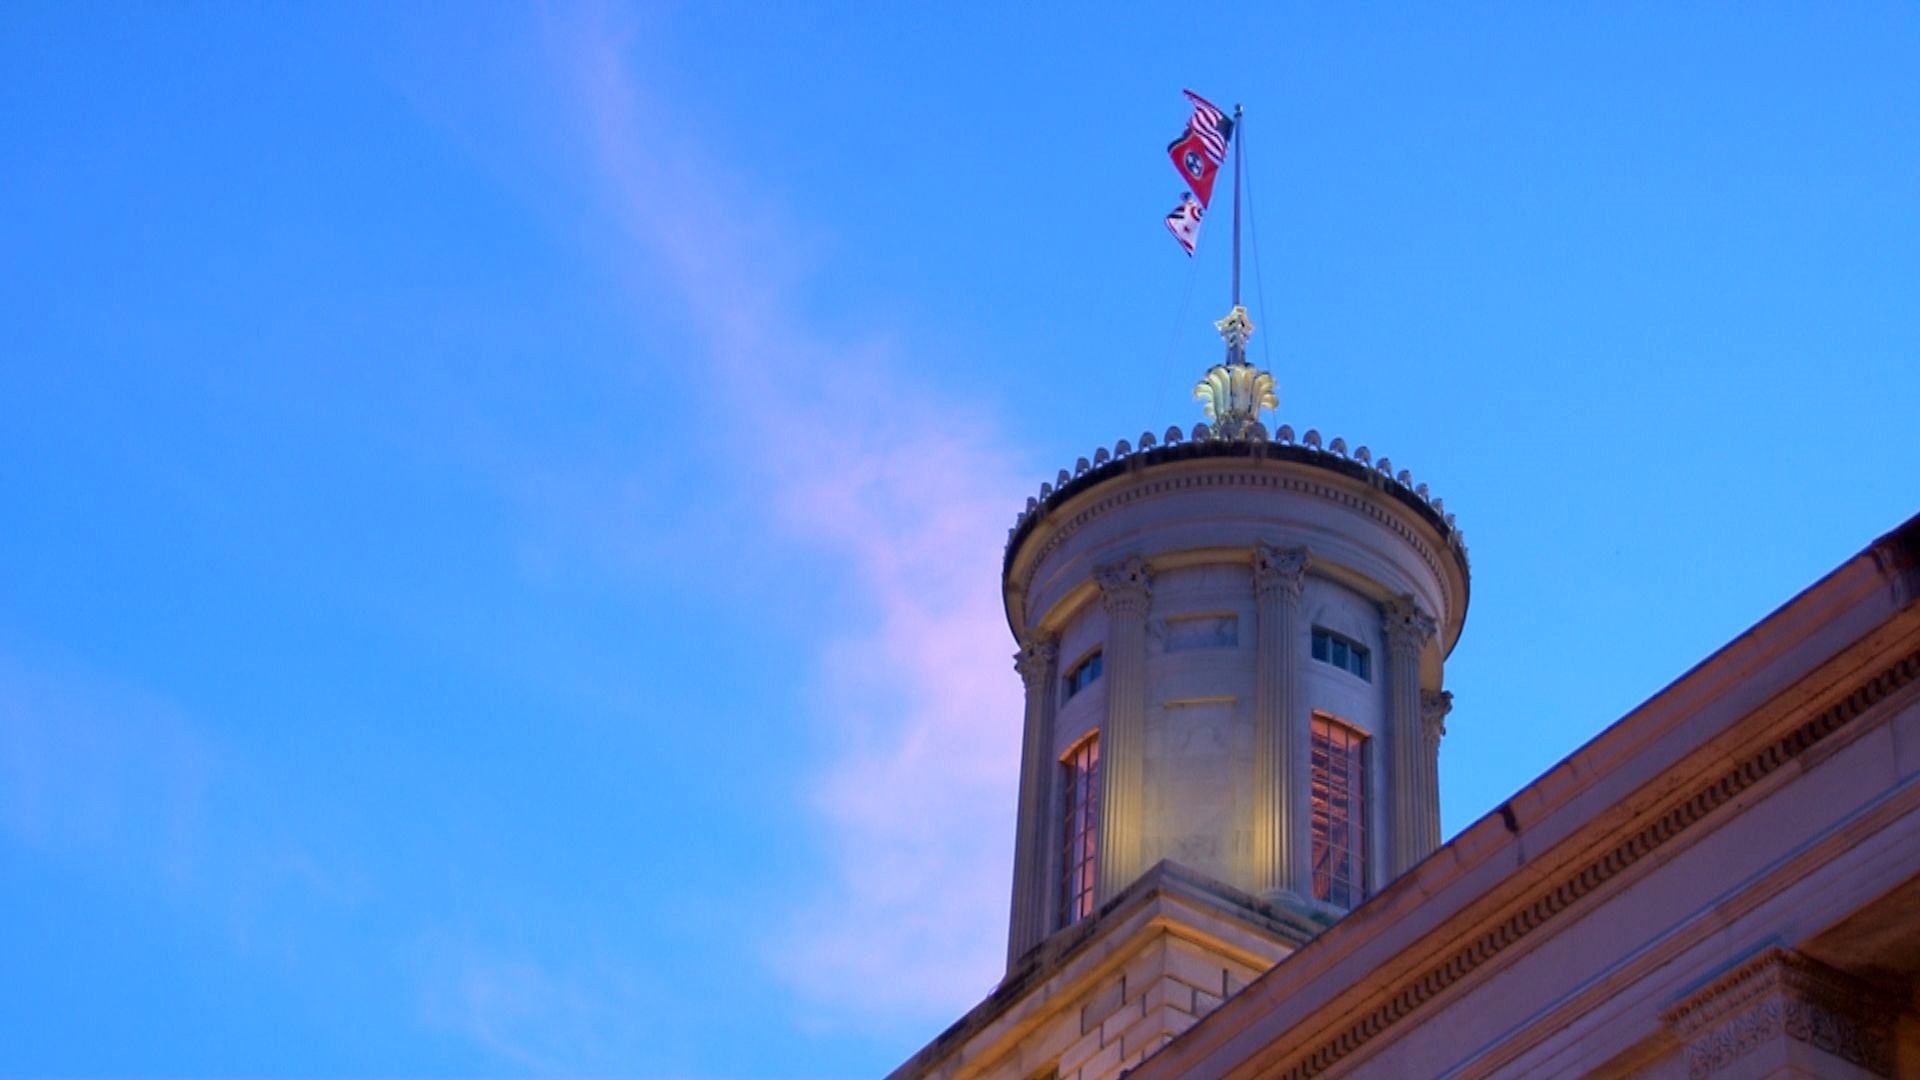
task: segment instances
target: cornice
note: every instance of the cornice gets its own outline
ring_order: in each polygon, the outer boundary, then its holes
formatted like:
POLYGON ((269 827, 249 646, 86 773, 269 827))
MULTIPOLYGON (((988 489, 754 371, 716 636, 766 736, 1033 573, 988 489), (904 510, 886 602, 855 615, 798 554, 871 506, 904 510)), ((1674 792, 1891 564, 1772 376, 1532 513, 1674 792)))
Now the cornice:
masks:
POLYGON ((1440 498, 1431 495, 1425 483, 1416 483, 1408 470, 1395 471, 1389 458, 1374 458, 1365 445, 1349 451, 1345 439, 1337 437, 1325 443, 1317 430, 1309 430, 1296 443, 1292 427, 1283 424, 1270 438, 1264 426, 1256 422, 1225 434, 1210 430, 1206 424, 1196 424, 1190 436, 1171 426, 1160 441, 1150 432, 1142 433, 1138 447, 1123 438, 1111 450, 1098 448, 1091 459, 1080 457, 1073 470, 1061 469, 1053 483, 1042 483, 1038 495, 1029 499, 1010 530, 1002 574, 1011 569, 1015 554, 1037 525, 1074 496, 1128 472, 1171 462, 1206 458, 1244 458, 1283 461, 1314 466, 1359 481, 1404 505, 1442 536, 1464 579, 1470 579, 1470 566, 1463 536, 1440 498))
MULTIPOLYGON (((1325 468, 1326 463, 1282 453, 1299 448, 1269 443, 1200 443, 1161 448, 1175 453, 1152 452, 1129 458, 1125 469, 1110 475, 1087 474, 1087 479, 1099 478, 1081 490, 1090 491, 1101 482, 1142 473, 1140 482, 1121 486, 1056 523, 1026 564, 1022 578, 1009 582, 1023 600, 1030 592, 1034 574, 1049 556, 1088 524, 1126 505, 1176 491, 1229 486, 1292 492, 1320 498, 1352 510, 1384 528, 1414 550, 1441 587, 1455 627, 1464 622, 1467 602, 1468 566, 1464 546, 1449 546, 1464 590, 1457 597, 1438 551, 1401 516, 1341 485, 1303 473, 1285 473, 1261 466, 1267 461, 1306 464, 1325 468), (1198 459, 1222 459, 1226 468, 1206 473, 1169 471, 1148 479, 1144 474, 1163 465, 1198 459)), ((1036 512, 1025 520, 1008 549, 1002 576, 1013 574, 1013 559, 1045 516, 1036 512)), ((1361 475, 1350 479, 1366 480, 1366 470, 1354 466, 1361 475)))

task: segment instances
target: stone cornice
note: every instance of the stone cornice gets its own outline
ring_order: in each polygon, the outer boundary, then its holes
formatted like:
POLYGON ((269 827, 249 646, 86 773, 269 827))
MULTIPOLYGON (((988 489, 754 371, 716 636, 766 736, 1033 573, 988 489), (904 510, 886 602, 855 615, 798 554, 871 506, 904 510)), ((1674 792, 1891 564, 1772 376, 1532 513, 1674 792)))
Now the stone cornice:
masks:
MULTIPOLYGON (((1269 438, 1265 426, 1255 423, 1229 437, 1221 437, 1202 424, 1196 425, 1189 437, 1173 426, 1160 441, 1150 432, 1142 433, 1137 447, 1123 438, 1111 450, 1097 449, 1091 459, 1080 458, 1072 471, 1061 469, 1053 483, 1042 484, 1038 495, 1030 498, 1010 530, 1002 575, 1012 567, 1014 555, 1034 528, 1067 500, 1114 477, 1169 462, 1209 458, 1238 458, 1307 464, 1336 473, 1380 491, 1407 507, 1439 534, 1451 554, 1463 579, 1470 579, 1469 559, 1463 537, 1441 499, 1430 495, 1425 483, 1415 483, 1408 470, 1394 471, 1389 458, 1375 459, 1365 445, 1350 451, 1342 437, 1324 443, 1319 432, 1311 429, 1296 443, 1291 426, 1283 425, 1269 438)), ((1461 614, 1464 618, 1465 597, 1461 598, 1461 614)))
MULTIPOLYGON (((1443 599, 1456 627, 1465 620, 1467 569, 1464 548, 1452 548, 1463 591, 1457 597, 1439 552, 1402 517, 1330 480, 1322 481, 1310 475, 1290 475, 1260 467, 1262 462, 1291 460, 1278 451, 1294 449, 1273 444, 1250 444, 1267 451, 1241 468, 1208 473, 1171 473, 1121 487, 1105 497, 1081 507, 1063 521, 1058 522, 1026 564, 1023 578, 1006 581, 1010 590, 1024 599, 1030 593, 1033 574, 1054 551, 1094 520, 1137 501, 1177 491, 1227 486, 1286 491, 1321 498, 1354 511, 1391 532, 1417 554, 1444 591, 1443 599)), ((1168 450, 1242 449, 1240 453, 1192 454, 1188 457, 1249 457, 1246 443, 1205 443, 1162 448, 1168 450)), ((1008 549, 1003 576, 1013 573, 1013 560, 1041 515, 1033 515, 1008 549)), ((1130 469, 1145 470, 1162 463, 1156 452, 1130 458, 1130 469)), ((1166 457, 1166 461, 1186 460, 1181 457, 1166 457)))

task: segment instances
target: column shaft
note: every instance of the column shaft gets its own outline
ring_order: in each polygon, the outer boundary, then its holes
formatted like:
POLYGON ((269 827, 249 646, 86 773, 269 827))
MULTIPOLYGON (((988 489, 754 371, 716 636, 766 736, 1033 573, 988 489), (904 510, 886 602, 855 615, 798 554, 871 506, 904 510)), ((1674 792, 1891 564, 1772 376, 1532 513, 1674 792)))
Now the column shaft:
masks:
POLYGON ((1445 719, 1452 707, 1452 693, 1443 691, 1423 691, 1421 696, 1423 741, 1424 806, 1426 829, 1423 841, 1427 854, 1437 849, 1441 841, 1438 765, 1438 752, 1441 740, 1445 733, 1445 719))
POLYGON ((1388 692, 1388 723, 1387 818, 1389 825, 1387 869, 1389 880, 1397 877, 1434 850, 1428 836, 1437 832, 1437 823, 1430 821, 1429 807, 1436 802, 1427 795, 1429 771, 1423 761, 1428 743, 1423 714, 1419 677, 1420 656, 1437 628, 1433 619, 1420 610, 1410 595, 1382 606, 1389 649, 1388 692))
POLYGON ((1143 560, 1136 557, 1095 570, 1108 621, 1103 677, 1107 683, 1107 710, 1100 743, 1101 798, 1096 875, 1096 904, 1103 904, 1139 877, 1145 868, 1142 864, 1146 687, 1146 623, 1150 602, 1150 575, 1143 560))
POLYGON ((1051 638, 1035 637, 1014 656, 1026 689, 1008 950, 1008 968, 1049 933, 1052 876, 1046 863, 1048 833, 1053 825, 1050 812, 1054 765, 1052 754, 1055 709, 1059 694, 1056 644, 1051 638))
POLYGON ((1305 740, 1297 738, 1306 725, 1298 713, 1301 650, 1300 601, 1309 554, 1305 547, 1284 549, 1261 542, 1254 551, 1257 639, 1254 721, 1253 890, 1268 898, 1287 890, 1301 897, 1309 896, 1307 779, 1305 773, 1305 740))

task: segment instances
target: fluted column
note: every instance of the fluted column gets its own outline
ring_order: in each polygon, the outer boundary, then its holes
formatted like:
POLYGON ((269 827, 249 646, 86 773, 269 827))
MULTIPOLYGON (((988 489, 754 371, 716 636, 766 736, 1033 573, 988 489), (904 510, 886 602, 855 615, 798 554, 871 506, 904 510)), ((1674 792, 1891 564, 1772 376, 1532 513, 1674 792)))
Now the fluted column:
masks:
POLYGON ((1142 558, 1134 557, 1094 570, 1107 616, 1107 637, 1104 649, 1104 678, 1107 683, 1107 709, 1100 745, 1101 799, 1098 842, 1096 904, 1103 904, 1141 875, 1144 798, 1144 756, 1146 696, 1146 623, 1150 602, 1150 574, 1142 558))
POLYGON ((1383 605, 1383 618, 1389 650, 1388 739, 1389 767, 1387 771, 1388 880, 1398 877, 1432 850, 1424 841, 1429 830, 1423 823, 1429 803, 1423 790, 1428 774, 1422 763, 1426 742, 1419 679, 1420 655, 1436 630, 1435 619, 1420 610, 1413 596, 1407 595, 1383 605))
POLYGON ((1257 893, 1269 899, 1286 890, 1301 898, 1311 896, 1308 835, 1310 789, 1306 774, 1309 732, 1297 714, 1300 654, 1303 650, 1299 609, 1309 554, 1305 547, 1282 548, 1262 542, 1255 545, 1253 571, 1256 600, 1257 649, 1254 718, 1253 880, 1257 893))
POLYGON ((1048 934, 1048 902, 1052 878, 1046 864, 1047 840, 1052 823, 1050 790, 1054 717, 1059 692, 1057 670, 1057 642, 1050 637, 1034 636, 1014 656, 1015 665, 1025 685, 1025 706, 1008 951, 1009 967, 1048 934))
POLYGON ((1423 744, 1422 751, 1424 823, 1426 827, 1422 840, 1427 853, 1437 849, 1441 841, 1439 786, 1437 765, 1440 742, 1445 733, 1445 719, 1452 709, 1453 696, 1450 691, 1423 691, 1421 695, 1423 744))

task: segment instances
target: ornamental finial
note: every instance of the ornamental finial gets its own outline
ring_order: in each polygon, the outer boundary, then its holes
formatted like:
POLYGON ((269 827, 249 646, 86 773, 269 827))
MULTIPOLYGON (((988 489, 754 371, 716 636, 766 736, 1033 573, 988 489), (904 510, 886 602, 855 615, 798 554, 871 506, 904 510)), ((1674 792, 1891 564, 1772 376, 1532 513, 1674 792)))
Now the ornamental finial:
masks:
POLYGON ((1215 323, 1227 346, 1226 362, 1211 368, 1195 388, 1195 398, 1202 402, 1204 415, 1217 433, 1229 436, 1246 425, 1258 421, 1262 410, 1277 408, 1278 400, 1273 376, 1256 368, 1247 361, 1245 347, 1254 327, 1244 306, 1235 304, 1227 316, 1215 323))
POLYGON ((1247 363, 1245 356, 1245 346, 1255 328, 1244 305, 1235 304, 1226 317, 1215 322, 1216 328, 1226 342, 1227 348, 1227 363, 1243 365, 1247 363))

